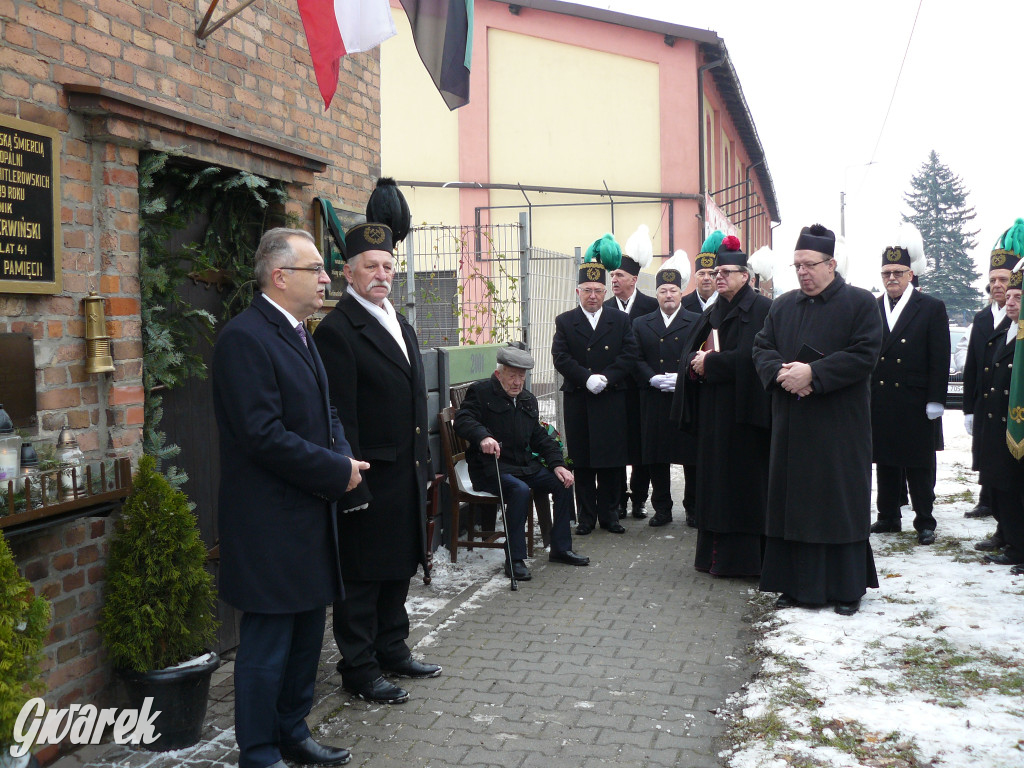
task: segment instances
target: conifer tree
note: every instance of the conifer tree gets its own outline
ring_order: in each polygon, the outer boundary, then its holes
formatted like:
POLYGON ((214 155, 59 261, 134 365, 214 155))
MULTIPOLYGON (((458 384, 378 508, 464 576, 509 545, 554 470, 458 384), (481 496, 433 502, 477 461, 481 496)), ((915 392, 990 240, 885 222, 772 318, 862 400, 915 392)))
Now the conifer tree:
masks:
POLYGON ((910 215, 904 215, 904 220, 913 223, 921 233, 930 271, 919 280, 921 288, 945 302, 950 319, 963 324, 970 323, 970 317, 982 307, 983 297, 975 287, 980 275, 969 252, 977 245, 974 237, 978 234, 978 230, 969 230, 968 225, 975 217, 974 208, 967 204, 968 193, 959 177, 941 162, 936 152, 932 149, 927 160, 911 180, 911 190, 904 194, 904 201, 914 212, 910 215))

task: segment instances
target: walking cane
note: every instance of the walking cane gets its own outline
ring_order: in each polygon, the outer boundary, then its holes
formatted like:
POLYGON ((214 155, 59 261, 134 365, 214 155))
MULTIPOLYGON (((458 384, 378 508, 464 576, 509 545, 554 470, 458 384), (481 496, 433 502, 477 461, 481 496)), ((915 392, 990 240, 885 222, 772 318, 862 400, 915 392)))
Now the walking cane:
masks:
POLYGON ((513 563, 511 558, 510 541, 509 542, 510 531, 508 526, 502 487, 500 477, 500 469, 498 463, 498 456, 495 452, 494 457, 497 474, 500 506, 502 515, 502 521, 505 533, 504 546, 506 561, 509 567, 510 583, 510 587, 511 591, 518 591, 518 584, 515 576, 513 563))

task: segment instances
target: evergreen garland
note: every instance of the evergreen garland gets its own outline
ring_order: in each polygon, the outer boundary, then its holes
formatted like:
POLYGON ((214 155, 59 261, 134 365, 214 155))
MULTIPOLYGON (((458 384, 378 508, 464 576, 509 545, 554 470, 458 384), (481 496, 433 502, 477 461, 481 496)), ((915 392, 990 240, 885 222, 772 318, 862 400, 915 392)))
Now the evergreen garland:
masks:
POLYGON ((45 599, 34 594, 28 581, 19 574, 6 539, 0 534, 0 752, 5 752, 8 745, 13 742, 14 726, 21 709, 29 699, 45 691, 40 672, 41 653, 49 629, 50 605, 45 599))
POLYGON ((213 613, 215 599, 211 576, 205 568, 206 550, 200 538, 196 519, 191 511, 187 497, 156 470, 154 456, 142 456, 133 483, 133 489, 125 503, 112 540, 106 571, 105 598, 99 628, 113 665, 117 668, 141 672, 166 668, 202 654, 214 641, 216 625, 213 613))
POLYGON ((930 270, 920 280, 921 288, 945 302, 950 319, 964 325, 968 324, 972 315, 983 306, 981 293, 974 287, 980 276, 970 252, 977 244, 974 238, 979 232, 968 230, 968 225, 975 217, 974 208, 967 205, 967 192, 960 178, 941 162, 934 149, 911 181, 911 191, 904 194, 904 200, 914 212, 910 216, 904 215, 904 220, 913 223, 921 233, 930 270))

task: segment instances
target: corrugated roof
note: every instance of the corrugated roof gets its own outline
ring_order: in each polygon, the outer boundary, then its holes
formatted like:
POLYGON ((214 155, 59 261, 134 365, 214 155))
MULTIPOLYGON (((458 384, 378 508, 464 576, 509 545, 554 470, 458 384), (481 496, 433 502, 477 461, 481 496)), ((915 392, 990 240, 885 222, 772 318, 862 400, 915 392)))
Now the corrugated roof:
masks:
POLYGON ((500 3, 617 25, 681 39, 694 40, 699 46, 707 62, 724 56, 724 64, 710 71, 745 147, 752 168, 759 163, 754 170, 764 194, 764 202, 772 221, 780 221, 774 185, 761 143, 736 73, 723 40, 714 31, 695 28, 604 9, 581 5, 563 0, 493 0, 500 3))

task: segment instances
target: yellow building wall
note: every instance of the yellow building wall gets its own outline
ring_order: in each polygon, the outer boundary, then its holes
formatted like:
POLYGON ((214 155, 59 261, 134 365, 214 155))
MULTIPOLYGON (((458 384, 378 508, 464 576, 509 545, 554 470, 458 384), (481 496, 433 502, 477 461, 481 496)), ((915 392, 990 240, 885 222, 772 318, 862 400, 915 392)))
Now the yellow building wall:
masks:
MULTIPOLYGON (((449 111, 420 60, 414 44, 408 18, 400 8, 391 12, 399 33, 381 45, 381 119, 382 175, 399 177, 408 180, 459 180, 459 140, 457 111, 449 111)), ((459 194, 448 190, 425 188, 402 188, 411 208, 413 224, 457 224, 459 215, 459 194)))
MULTIPOLYGON (((659 77, 658 64, 496 29, 488 30, 489 151, 490 181, 501 183, 526 183, 549 186, 644 191, 660 190, 659 77)), ((611 229, 611 214, 608 205, 583 207, 533 208, 533 243, 538 246, 571 254, 575 246, 584 246, 611 229)), ((616 205, 614 233, 621 244, 643 222, 655 233, 661 223, 662 205, 616 205)), ((533 204, 601 202, 603 198, 527 192, 533 204)), ((524 205, 522 192, 492 191, 491 205, 524 205)), ((517 221, 518 210, 492 210, 491 222, 517 221)))

